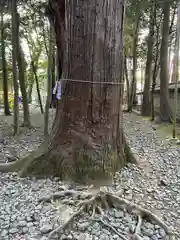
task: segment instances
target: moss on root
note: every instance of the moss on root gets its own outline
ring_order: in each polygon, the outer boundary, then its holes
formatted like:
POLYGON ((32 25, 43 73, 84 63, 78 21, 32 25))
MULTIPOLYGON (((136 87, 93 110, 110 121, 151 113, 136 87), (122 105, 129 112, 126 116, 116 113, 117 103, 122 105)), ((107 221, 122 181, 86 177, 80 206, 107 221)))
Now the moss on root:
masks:
POLYGON ((126 163, 131 162, 136 162, 133 156, 129 146, 125 144, 123 155, 118 154, 117 150, 112 150, 99 152, 91 151, 85 150, 87 149, 76 150, 68 157, 70 158, 65 158, 61 153, 61 151, 47 151, 47 146, 42 146, 36 151, 31 154, 27 157, 23 159, 21 159, 14 163, 6 164, 0 164, 0 171, 6 172, 11 171, 11 172, 15 171, 19 173, 21 177, 34 175, 37 176, 55 176, 59 177, 63 180, 71 180, 85 182, 88 178, 93 180, 98 179, 106 179, 112 177, 114 173, 118 171, 118 169, 122 168, 126 163))

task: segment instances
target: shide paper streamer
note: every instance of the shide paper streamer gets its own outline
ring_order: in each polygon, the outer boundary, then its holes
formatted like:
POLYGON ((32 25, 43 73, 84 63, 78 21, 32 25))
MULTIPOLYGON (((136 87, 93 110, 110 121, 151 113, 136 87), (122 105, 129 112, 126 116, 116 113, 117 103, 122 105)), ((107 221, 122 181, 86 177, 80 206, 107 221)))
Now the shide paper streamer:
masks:
POLYGON ((59 81, 57 81, 53 90, 53 95, 56 95, 56 97, 59 101, 61 98, 61 82, 59 81))

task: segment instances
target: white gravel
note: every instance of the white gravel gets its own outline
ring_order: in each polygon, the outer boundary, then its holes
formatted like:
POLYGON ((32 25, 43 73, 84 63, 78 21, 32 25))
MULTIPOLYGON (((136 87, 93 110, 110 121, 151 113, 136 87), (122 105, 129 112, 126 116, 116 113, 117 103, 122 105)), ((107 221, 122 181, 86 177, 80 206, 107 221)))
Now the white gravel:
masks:
MULTIPOLYGON (((140 166, 130 165, 121 170, 119 174, 119 183, 117 188, 123 190, 123 196, 128 199, 148 208, 162 218, 166 223, 177 231, 177 240, 180 239, 180 162, 179 155, 180 151, 178 147, 175 148, 166 141, 162 143, 162 138, 157 136, 150 123, 133 114, 126 114, 124 118, 125 133, 132 148, 139 158, 140 166)), ((82 186, 73 186, 55 179, 46 179, 24 178, 20 179, 16 174, 0 174, 0 240, 46 240, 49 232, 63 222, 68 215, 72 213, 73 209, 67 206, 66 208, 58 202, 53 202, 47 203, 39 202, 39 199, 58 191, 59 192, 67 188, 72 189, 77 188, 83 190, 82 186)), ((61 233, 54 239, 64 239, 91 240, 95 239, 106 240, 121 240, 117 232, 106 226, 110 224, 116 231, 123 232, 127 237, 131 231, 133 231, 137 223, 137 216, 128 213, 126 210, 112 209, 105 213, 102 223, 96 214, 94 219, 90 222, 88 214, 85 214, 76 220, 69 231, 61 233)), ((144 221, 142 228, 142 234, 143 240, 166 240, 165 232, 156 224, 149 221, 144 221)), ((12 142, 13 138, 9 139, 3 135, 5 141, 12 142)), ((66 198, 71 198, 71 196, 64 196, 62 193, 62 200, 66 198)))

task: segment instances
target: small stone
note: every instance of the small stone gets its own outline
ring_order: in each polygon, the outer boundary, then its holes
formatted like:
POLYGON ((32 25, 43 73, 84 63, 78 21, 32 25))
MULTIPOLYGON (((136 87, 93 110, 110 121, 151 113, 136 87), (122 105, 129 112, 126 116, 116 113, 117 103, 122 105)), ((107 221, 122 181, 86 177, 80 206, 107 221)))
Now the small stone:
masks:
POLYGON ((33 223, 31 222, 27 222, 27 227, 29 228, 33 226, 33 223))
POLYGON ((145 236, 152 237, 154 233, 152 229, 144 229, 143 232, 145 236))
POLYGON ((121 211, 115 211, 115 217, 118 218, 123 218, 124 217, 124 213, 121 211))
POLYGON ((18 226, 21 227, 25 227, 27 224, 27 222, 25 221, 19 221, 18 226))
POLYGON ((77 229, 78 227, 79 231, 84 231, 89 225, 89 223, 87 222, 83 222, 85 223, 81 223, 77 224, 77 229))
POLYGON ((86 233, 81 233, 79 236, 78 240, 92 240, 93 239, 91 235, 86 233))
POLYGON ((163 230, 165 229, 159 229, 159 233, 161 237, 165 237, 166 235, 165 231, 163 230))
POLYGON ((53 228, 52 225, 48 224, 45 224, 47 225, 43 225, 40 229, 40 232, 44 234, 51 232, 53 228))
POLYGON ((151 239, 147 236, 145 236, 144 235, 143 240, 149 240, 151 239))
POLYGON ((32 218, 28 216, 26 218, 27 223, 28 222, 32 222, 32 218))
POLYGON ((9 233, 14 234, 18 232, 19 230, 16 228, 11 228, 9 231, 9 233))
POLYGON ((28 231, 28 228, 27 227, 23 227, 22 231, 25 235, 28 231))
POLYGON ((4 237, 8 235, 8 231, 5 229, 3 229, 0 235, 2 237, 4 237))
POLYGON ((99 240, 110 240, 109 236, 105 234, 101 234, 99 240))

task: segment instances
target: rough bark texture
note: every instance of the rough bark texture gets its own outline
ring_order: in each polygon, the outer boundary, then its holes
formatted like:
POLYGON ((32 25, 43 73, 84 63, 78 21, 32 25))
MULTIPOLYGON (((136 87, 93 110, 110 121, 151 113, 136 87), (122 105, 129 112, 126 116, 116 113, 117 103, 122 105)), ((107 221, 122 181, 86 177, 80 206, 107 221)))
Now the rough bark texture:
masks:
POLYGON ((18 26, 17 19, 17 1, 15 0, 13 1, 12 2, 12 7, 11 11, 12 15, 12 59, 13 77, 14 97, 14 117, 13 121, 14 127, 14 135, 17 135, 19 132, 19 111, 18 94, 18 90, 19 90, 17 78, 17 69, 16 65, 17 47, 16 38, 17 40, 17 30, 18 32, 17 24, 18 26))
POLYGON ((124 75, 126 83, 126 102, 128 107, 130 103, 130 86, 128 73, 127 64, 127 59, 125 55, 124 57, 124 75))
POLYGON ((15 17, 17 18, 16 22, 18 23, 17 28, 16 38, 17 50, 17 60, 19 72, 19 78, 20 88, 22 96, 23 112, 23 126, 27 127, 31 127, 30 120, 29 108, 27 94, 26 90, 25 75, 25 63, 23 53, 23 51, 21 47, 19 33, 19 25, 20 21, 19 20, 19 16, 17 12, 16 13, 15 17))
POLYGON ((35 79, 36 87, 37 92, 38 96, 39 105, 41 113, 42 115, 44 112, 42 103, 40 90, 38 78, 37 72, 37 68, 33 60, 31 60, 31 64, 35 79))
POLYGON ((163 4, 163 21, 162 34, 162 38, 160 54, 160 116, 163 122, 164 121, 172 121, 172 111, 169 100, 169 93, 168 88, 169 76, 168 57, 168 46, 169 32, 169 28, 170 8, 170 3, 168 2, 163 4))
MULTIPOLYGON (((55 70, 56 66, 55 55, 55 45, 53 41, 52 59, 52 72, 51 70, 52 74, 51 73, 52 77, 52 91, 50 92, 53 92, 54 86, 55 88, 56 78, 56 74, 55 70)), ((53 94, 52 93, 50 108, 56 108, 56 106, 57 100, 55 95, 53 94)))
POLYGON ((132 79, 131 88, 130 103, 128 107, 128 111, 132 111, 133 105, 135 105, 136 101, 136 89, 137 81, 136 77, 137 65, 137 51, 138 37, 139 31, 140 17, 140 13, 137 13, 136 23, 135 24, 135 28, 133 44, 133 62, 132 79))
POLYGON ((161 23, 157 25, 157 21, 156 23, 156 43, 155 48, 156 52, 154 58, 154 66, 152 80, 151 98, 151 120, 154 121, 155 117, 154 99, 154 93, 156 85, 157 79, 158 74, 160 66, 160 58, 159 54, 160 50, 160 35, 161 23))
POLYGON ((51 103, 52 89, 52 77, 53 59, 53 28, 52 24, 50 25, 49 42, 48 60, 48 74, 47 91, 47 95, 45 107, 44 122, 44 137, 47 138, 49 134, 48 130, 49 116, 49 108, 51 103))
MULTIPOLYGON (((44 147, 30 156, 10 166, 9 169, 16 170, 22 169, 22 175, 29 173, 58 175, 63 178, 73 178, 80 179, 104 177, 113 172, 117 171, 118 167, 123 166, 130 157, 130 151, 126 144, 123 136, 122 121, 122 108, 123 85, 99 84, 93 84, 87 81, 122 83, 123 63, 123 31, 124 9, 124 1, 117 0, 111 1, 105 0, 88 0, 84 1, 76 0, 67 0, 65 6, 64 1, 55 1, 53 6, 56 16, 60 17, 62 22, 58 25, 60 29, 56 30, 57 46, 62 48, 58 51, 63 53, 63 77, 70 79, 77 80, 77 82, 66 81, 62 84, 63 90, 63 94, 62 98, 58 103, 55 119, 48 148, 44 147), (86 81, 84 82, 78 82, 78 80, 86 81)), ((0 166, 0 170, 6 171, 8 167, 4 166, 0 166)))
POLYGON ((9 106, 8 97, 8 84, 7 67, 6 58, 5 51, 6 53, 5 48, 5 42, 4 37, 5 39, 4 33, 6 32, 4 32, 5 30, 3 18, 3 10, 1 13, 1 50, 2 64, 3 80, 3 91, 4 107, 4 113, 6 116, 11 115, 9 106))
POLYGON ((27 93, 28 103, 32 103, 32 93, 34 81, 34 76, 32 76, 31 82, 29 84, 27 89, 27 93))
POLYGON ((153 45, 154 31, 154 27, 156 11, 153 1, 152 2, 152 6, 150 19, 149 30, 148 41, 147 45, 148 47, 146 64, 145 75, 145 81, 143 94, 142 113, 143 116, 149 116, 151 112, 150 90, 152 75, 152 69, 153 51, 153 45))

